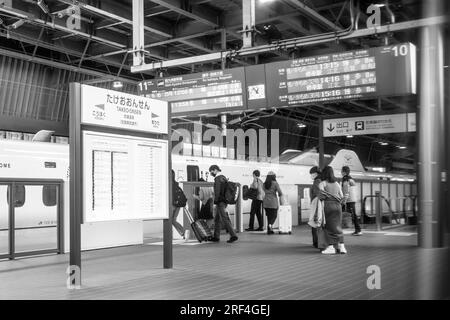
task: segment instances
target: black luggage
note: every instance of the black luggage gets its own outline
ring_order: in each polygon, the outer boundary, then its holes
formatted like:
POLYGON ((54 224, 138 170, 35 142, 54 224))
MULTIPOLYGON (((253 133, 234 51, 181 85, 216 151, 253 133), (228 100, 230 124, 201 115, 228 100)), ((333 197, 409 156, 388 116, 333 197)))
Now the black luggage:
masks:
POLYGON ((205 221, 201 219, 194 221, 194 220, 191 214, 187 208, 184 208, 186 215, 191 223, 191 227, 198 241, 201 242, 210 240, 212 237, 212 233, 210 229, 205 221))

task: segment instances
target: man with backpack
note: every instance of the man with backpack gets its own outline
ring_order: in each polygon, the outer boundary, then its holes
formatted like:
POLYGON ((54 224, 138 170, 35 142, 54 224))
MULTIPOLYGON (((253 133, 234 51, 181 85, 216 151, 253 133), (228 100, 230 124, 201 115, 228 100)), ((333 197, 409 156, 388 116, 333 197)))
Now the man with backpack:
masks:
POLYGON ((231 243, 235 242, 238 238, 232 226, 228 215, 226 211, 227 205, 228 204, 226 196, 228 180, 226 178, 221 172, 220 168, 216 165, 212 165, 209 169, 210 174, 214 177, 214 203, 217 207, 217 212, 215 216, 215 225, 213 242, 219 242, 220 238, 221 222, 224 224, 225 228, 230 235, 230 239, 226 242, 231 243))

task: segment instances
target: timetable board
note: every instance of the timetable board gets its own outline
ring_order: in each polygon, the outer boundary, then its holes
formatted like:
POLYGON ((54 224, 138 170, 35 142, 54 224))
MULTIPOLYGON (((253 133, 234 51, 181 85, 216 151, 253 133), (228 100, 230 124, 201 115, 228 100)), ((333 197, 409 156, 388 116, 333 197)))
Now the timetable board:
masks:
POLYGON ((410 43, 351 51, 304 58, 293 60, 265 64, 266 71, 267 101, 268 107, 287 107, 307 104, 348 100, 354 100, 387 96, 396 96, 412 94, 416 94, 416 49, 414 45, 410 43))
POLYGON ((113 134, 89 131, 83 131, 83 177, 84 185, 83 190, 84 222, 91 222, 124 220, 167 219, 169 215, 168 200, 168 141, 113 134))
POLYGON ((167 101, 170 103, 172 115, 182 115, 191 114, 200 115, 212 112, 216 113, 225 111, 230 112, 238 110, 246 109, 247 102, 246 91, 245 71, 243 67, 230 69, 209 71, 208 72, 189 74, 172 77, 152 79, 139 83, 138 88, 139 95, 144 95, 149 98, 167 101))

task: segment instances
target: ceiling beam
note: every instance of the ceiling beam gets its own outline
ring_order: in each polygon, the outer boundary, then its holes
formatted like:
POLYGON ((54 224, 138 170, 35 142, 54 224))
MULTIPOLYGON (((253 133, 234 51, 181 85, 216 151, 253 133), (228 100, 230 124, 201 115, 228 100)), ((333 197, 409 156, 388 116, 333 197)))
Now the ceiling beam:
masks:
POLYGON ((121 77, 118 77, 114 75, 92 70, 78 67, 67 64, 54 61, 37 57, 33 57, 25 54, 14 51, 4 49, 0 48, 0 55, 6 56, 36 63, 48 66, 71 71, 102 78, 103 79, 109 79, 112 81, 117 80, 134 85, 137 85, 137 81, 121 77))
POLYGON ((152 2, 159 5, 169 9, 182 15, 202 23, 214 28, 219 27, 219 14, 205 7, 200 8, 196 6, 189 6, 189 8, 183 8, 183 1, 179 0, 149 0, 152 2))
POLYGON ((83 32, 77 30, 73 30, 66 27, 55 22, 53 23, 36 17, 34 14, 17 9, 9 7, 2 5, 0 8, 0 12, 4 12, 25 20, 30 23, 35 24, 47 27, 45 28, 53 29, 71 34, 87 39, 107 45, 116 48, 125 48, 127 45, 120 43, 83 32))
MULTIPOLYGON (((59 2, 64 3, 70 5, 77 5, 81 8, 89 12, 105 17, 112 19, 131 26, 132 22, 131 17, 129 18, 123 16, 113 12, 117 12, 127 13, 131 10, 120 10, 119 8, 115 9, 111 4, 109 10, 109 11, 87 4, 81 1, 75 0, 58 0, 59 2)), ((148 21, 146 21, 146 25, 144 26, 144 30, 159 36, 169 38, 173 37, 171 33, 167 31, 169 26, 164 26, 160 24, 156 23, 151 19, 148 21)), ((109 3, 104 3, 104 7, 109 3)))

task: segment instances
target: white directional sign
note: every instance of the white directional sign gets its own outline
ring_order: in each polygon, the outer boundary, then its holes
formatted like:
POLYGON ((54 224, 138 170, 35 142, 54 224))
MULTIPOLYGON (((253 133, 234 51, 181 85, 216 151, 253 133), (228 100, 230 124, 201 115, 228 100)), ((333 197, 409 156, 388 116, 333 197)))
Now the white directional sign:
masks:
POLYGON ((391 114, 375 116, 357 117, 333 119, 323 119, 323 137, 333 137, 353 135, 361 135, 382 134, 393 133, 414 132, 416 131, 415 122, 415 113, 408 114, 391 114))
POLYGON ((82 93, 81 114, 83 124, 99 125, 116 128, 141 131, 162 134, 168 134, 168 103, 164 101, 109 90, 85 85, 81 86, 82 93))

